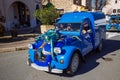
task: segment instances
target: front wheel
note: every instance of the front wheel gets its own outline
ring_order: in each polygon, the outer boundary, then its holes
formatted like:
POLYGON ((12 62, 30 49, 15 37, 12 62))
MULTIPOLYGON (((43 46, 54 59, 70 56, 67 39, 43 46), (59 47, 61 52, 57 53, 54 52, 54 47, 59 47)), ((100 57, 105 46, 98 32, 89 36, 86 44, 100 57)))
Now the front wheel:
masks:
POLYGON ((79 53, 75 52, 72 56, 70 64, 66 72, 68 75, 75 75, 75 74, 77 71, 79 67, 80 63, 80 58, 79 53))

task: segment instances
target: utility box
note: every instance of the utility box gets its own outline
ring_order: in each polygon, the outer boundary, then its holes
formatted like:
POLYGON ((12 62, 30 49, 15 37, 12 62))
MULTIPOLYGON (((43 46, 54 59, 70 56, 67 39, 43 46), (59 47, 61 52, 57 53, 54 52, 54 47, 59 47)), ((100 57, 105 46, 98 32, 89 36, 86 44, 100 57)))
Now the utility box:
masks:
POLYGON ((43 35, 43 33, 48 31, 50 29, 54 29, 54 26, 52 25, 41 25, 40 30, 41 28, 41 32, 43 35))

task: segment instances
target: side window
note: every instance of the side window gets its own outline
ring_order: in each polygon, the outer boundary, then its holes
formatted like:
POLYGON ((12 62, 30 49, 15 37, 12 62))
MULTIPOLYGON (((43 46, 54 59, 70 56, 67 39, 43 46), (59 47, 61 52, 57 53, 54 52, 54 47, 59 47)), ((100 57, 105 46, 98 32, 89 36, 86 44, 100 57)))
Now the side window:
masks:
POLYGON ((71 24, 67 24, 66 30, 68 31, 72 31, 72 25, 71 24))
POLYGON ((82 34, 86 34, 89 29, 90 23, 89 25, 89 21, 84 21, 83 23, 82 34))
POLYGON ((118 9, 117 12, 120 13, 120 9, 118 9))
POLYGON ((73 0, 73 4, 80 5, 81 5, 81 0, 73 0))
POLYGON ((117 0, 115 0, 116 5, 117 4, 117 0))
POLYGON ((113 9, 113 13, 116 13, 116 9, 113 9))

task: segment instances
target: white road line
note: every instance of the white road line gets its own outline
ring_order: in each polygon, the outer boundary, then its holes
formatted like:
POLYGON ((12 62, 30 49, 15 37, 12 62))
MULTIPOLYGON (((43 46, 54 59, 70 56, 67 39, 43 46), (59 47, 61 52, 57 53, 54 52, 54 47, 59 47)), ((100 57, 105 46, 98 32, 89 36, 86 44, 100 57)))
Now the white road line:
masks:
POLYGON ((107 39, 117 36, 119 36, 120 34, 120 33, 114 32, 106 32, 107 39))

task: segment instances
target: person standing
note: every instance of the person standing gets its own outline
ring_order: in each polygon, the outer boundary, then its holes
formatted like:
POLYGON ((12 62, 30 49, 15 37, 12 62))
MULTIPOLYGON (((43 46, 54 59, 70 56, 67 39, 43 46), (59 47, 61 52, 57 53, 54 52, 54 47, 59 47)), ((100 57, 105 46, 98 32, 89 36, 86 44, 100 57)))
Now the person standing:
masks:
POLYGON ((19 22, 16 15, 15 17, 14 15, 13 26, 16 26, 17 29, 19 26, 19 22))

